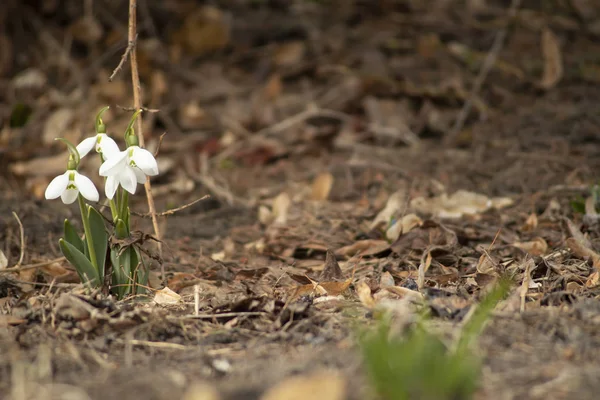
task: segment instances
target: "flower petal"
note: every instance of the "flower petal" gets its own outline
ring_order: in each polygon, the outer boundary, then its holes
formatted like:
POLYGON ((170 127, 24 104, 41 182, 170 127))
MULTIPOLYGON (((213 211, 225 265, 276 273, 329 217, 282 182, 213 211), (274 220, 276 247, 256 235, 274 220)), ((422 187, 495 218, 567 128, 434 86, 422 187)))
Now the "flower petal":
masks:
POLYGON ((74 182, 76 187, 81 193, 83 197, 90 201, 95 201, 95 202, 99 200, 99 194, 92 181, 87 177, 75 171, 74 182))
POLYGON ((106 134, 100 134, 99 142, 96 148, 99 153, 101 153, 105 160, 111 158, 121 152, 120 151, 119 148, 115 141, 109 136, 106 134))
POLYGON ((71 204, 77 199, 79 192, 77 189, 72 188, 68 188, 68 189, 63 192, 62 191, 61 198, 64 204, 71 204))
POLYGON ((149 176, 153 176, 158 175, 158 166, 156 161, 153 155, 148 150, 137 147, 135 147, 132 154, 131 158, 134 162, 136 166, 140 168, 145 174, 149 176))
POLYGON ((137 167, 132 167, 133 172, 134 172, 136 177, 137 183, 141 184, 145 184, 146 180, 146 176, 142 170, 137 167))
POLYGON ((132 194, 135 194, 137 184, 137 180, 132 168, 126 165, 126 168, 118 175, 121 186, 127 191, 132 194))
POLYGON ((48 186, 45 192, 45 199, 55 199, 59 197, 66 189, 69 183, 69 175, 71 171, 66 171, 65 173, 58 176, 53 179, 48 186))
POLYGON ((110 176, 106 178, 105 187, 105 193, 108 199, 112 200, 117 189, 119 185, 119 183, 116 176, 110 176))
POLYGON ((96 143, 96 136, 95 136, 84 139, 81 143, 78 144, 76 148, 80 156, 80 158, 82 158, 90 152, 94 147, 96 143))
POLYGON ((126 167, 126 162, 127 152, 123 151, 116 154, 106 159, 106 161, 100 166, 99 173, 102 176, 109 176, 119 174, 124 167, 126 167))

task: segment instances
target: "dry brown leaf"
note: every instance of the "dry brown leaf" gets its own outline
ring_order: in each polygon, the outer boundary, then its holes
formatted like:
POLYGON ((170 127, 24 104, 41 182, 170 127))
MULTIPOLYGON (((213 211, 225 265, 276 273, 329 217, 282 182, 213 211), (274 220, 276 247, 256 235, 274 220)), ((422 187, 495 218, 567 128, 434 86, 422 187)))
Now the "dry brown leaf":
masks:
POLYGON ((432 258, 431 251, 428 251, 424 259, 423 258, 420 264, 419 263, 418 272, 417 285, 419 289, 423 288, 424 287, 425 279, 425 275, 428 270, 430 267, 432 260, 432 258))
POLYGON ((399 286, 392 286, 390 287, 385 287, 384 290, 385 290, 396 295, 400 297, 411 297, 419 300, 424 298, 423 294, 417 291, 407 288, 399 286))
POLYGON ((494 261, 489 258, 491 257, 487 254, 485 253, 480 256, 478 263, 476 267, 477 272, 481 274, 495 274, 496 270, 496 265, 494 261))
POLYGON ((421 218, 415 214, 411 213, 402 217, 400 220, 395 222, 386 232, 386 236, 388 240, 393 241, 397 240, 400 235, 410 232, 413 229, 421 225, 423 222, 421 218))
POLYGON ((387 226, 396 213, 400 211, 406 202, 406 190, 398 190, 390 196, 385 206, 378 214, 374 220, 371 224, 369 229, 374 229, 381 224, 387 228, 387 226))
POLYGON ((370 309, 375 306, 375 302, 371 294, 371 290, 368 284, 363 281, 360 281, 355 285, 357 294, 359 299, 364 306, 370 309))
POLYGON ((172 290, 168 286, 162 289, 155 292, 154 302, 161 305, 168 304, 178 304, 181 300, 181 296, 172 290))
POLYGON ((402 254, 406 252, 424 250, 430 246, 442 246, 450 248, 456 245, 458 241, 456 233, 442 225, 430 220, 425 220, 421 226, 399 237, 399 239, 391 245, 392 251, 398 254, 402 254))
POLYGON ((80 282, 80 278, 75 271, 67 269, 60 263, 56 262, 48 265, 42 266, 40 269, 44 275, 46 275, 48 281, 54 281, 60 283, 76 283, 80 282))
POLYGON ((266 391, 260 398, 260 400, 303 400, 312 399, 335 400, 342 400, 346 398, 346 384, 341 374, 335 371, 316 371, 309 375, 299 376, 295 376, 288 378, 266 391))
POLYGON ((521 231, 525 232, 529 232, 533 231, 537 228, 538 224, 538 218, 536 214, 535 213, 531 213, 527 218, 522 227, 521 226, 521 231))
MULTIPOLYGON (((354 279, 356 269, 355 265, 351 277, 344 281, 340 282, 333 281, 319 282, 313 280, 306 276, 301 279, 307 278, 311 283, 300 286, 295 289, 291 297, 295 299, 302 296, 307 296, 311 297, 318 296, 337 296, 342 294, 347 290, 354 279)), ((293 279, 297 278, 291 275, 293 279)))
POLYGON ((331 173, 326 172, 318 175, 313 182, 312 185, 310 200, 317 201, 325 201, 329 196, 333 183, 334 179, 331 173))
POLYGON ((272 211, 274 218, 274 224, 279 225, 284 225, 287 223, 288 215, 289 208, 291 204, 291 198, 287 193, 283 192, 277 196, 274 200, 273 204, 272 211))
POLYGON ((320 281, 332 281, 339 280, 343 279, 343 274, 341 269, 332 250, 328 249, 327 248, 325 266, 319 278, 320 281))
POLYGON ((570 248, 574 255, 583 259, 591 259, 595 268, 600 268, 600 255, 590 248, 585 245, 574 238, 570 236, 566 241, 567 246, 570 248))
POLYGON ((535 237, 532 241, 520 242, 513 243, 512 246, 519 248, 524 251, 534 256, 540 256, 546 253, 548 249, 548 245, 545 239, 539 237, 535 237))
POLYGON ((566 291, 573 293, 576 293, 580 291, 582 287, 583 286, 574 281, 571 281, 567 283, 566 287, 566 291))
POLYGON ((563 64, 562 55, 558 39, 554 33, 549 29, 547 28, 542 31, 542 49, 544 64, 544 69, 543 76, 539 85, 544 89, 549 89, 555 86, 563 77, 563 64))
MULTIPOLYGON (((19 280, 23 282, 32 282, 32 283, 36 281, 37 271, 36 269, 27 269, 19 271, 18 276, 19 274, 19 280)), ((19 285, 21 289, 25 292, 29 292, 33 290, 36 286, 24 283, 20 283, 19 285)))
POLYGON ((588 238, 581 231, 578 226, 575 225, 570 219, 566 218, 564 219, 567 224, 567 227, 571 235, 576 241, 580 243, 584 246, 591 249, 592 248, 592 244, 588 238))
POLYGON ((598 286, 600 279, 600 272, 598 271, 594 271, 588 278, 585 283, 585 287, 588 288, 592 288, 598 286))
POLYGON ((395 282, 393 276, 388 271, 384 271, 381 275, 379 283, 380 288, 390 287, 395 285, 395 282))
POLYGON ((462 217, 464 215, 476 215, 493 208, 498 209, 504 208, 513 204, 513 200, 509 198, 493 198, 491 199, 484 195, 463 190, 460 190, 449 196, 445 193, 433 198, 416 197, 410 203, 411 208, 421 213, 430 214, 442 218, 454 219, 462 217))
POLYGON ((335 255, 342 257, 369 256, 381 253, 389 249, 389 243, 383 240, 369 239, 360 240, 350 245, 345 246, 336 250, 335 255))

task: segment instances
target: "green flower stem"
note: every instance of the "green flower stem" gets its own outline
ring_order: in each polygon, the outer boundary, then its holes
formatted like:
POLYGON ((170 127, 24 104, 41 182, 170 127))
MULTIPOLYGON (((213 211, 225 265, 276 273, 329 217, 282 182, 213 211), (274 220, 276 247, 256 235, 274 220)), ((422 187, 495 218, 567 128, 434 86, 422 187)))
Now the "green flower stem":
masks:
POLYGON ((84 199, 80 193, 78 196, 78 201, 81 213, 82 218, 82 222, 84 227, 85 236, 90 258, 90 260, 97 272, 99 269, 95 252, 95 248, 93 242, 89 220, 86 209, 84 199))
MULTIPOLYGON (((128 209, 128 201, 129 195, 127 191, 122 189, 120 205, 119 216, 123 221, 128 221, 127 215, 128 209)), ((129 231, 129 226, 127 226, 127 227, 129 231)))
POLYGON ((111 212, 112 218, 115 224, 118 216, 118 209, 114 199, 110 199, 109 203, 110 205, 111 212))

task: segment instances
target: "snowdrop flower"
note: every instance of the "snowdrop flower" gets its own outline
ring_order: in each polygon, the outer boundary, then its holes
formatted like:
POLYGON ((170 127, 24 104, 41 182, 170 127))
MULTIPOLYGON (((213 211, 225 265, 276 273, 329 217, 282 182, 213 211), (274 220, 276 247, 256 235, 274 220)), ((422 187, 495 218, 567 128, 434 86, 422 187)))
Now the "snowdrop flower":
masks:
POLYGON ((60 196, 64 204, 71 204, 77 199, 79 192, 86 199, 90 201, 99 201, 99 193, 90 179, 73 169, 68 169, 66 172, 54 178, 48 186, 45 192, 45 199, 55 199, 60 196))
POLYGON ((82 158, 86 155, 95 147, 95 151, 101 155, 103 160, 106 160, 111 157, 119 153, 120 151, 115 141, 109 136, 105 133, 99 133, 94 136, 84 139, 76 148, 81 158, 82 158))
POLYGON ((136 187, 137 183, 143 184, 146 180, 146 176, 153 176, 158 175, 158 165, 153 155, 148 151, 135 145, 127 148, 126 150, 108 158, 101 166, 99 171, 99 175, 107 177, 105 188, 106 196, 111 200, 120 184, 128 193, 135 194, 136 187))

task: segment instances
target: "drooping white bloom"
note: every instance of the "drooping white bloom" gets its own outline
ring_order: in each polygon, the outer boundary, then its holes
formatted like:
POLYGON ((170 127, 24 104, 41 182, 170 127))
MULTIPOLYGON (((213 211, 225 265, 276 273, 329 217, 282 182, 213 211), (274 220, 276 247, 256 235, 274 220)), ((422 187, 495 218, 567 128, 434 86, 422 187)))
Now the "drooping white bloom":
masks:
POLYGON ((75 170, 67 170, 66 172, 54 178, 48 186, 45 192, 45 199, 55 199, 60 196, 64 204, 72 204, 77 198, 80 192, 84 198, 90 201, 99 201, 99 194, 92 181, 88 178, 75 170))
POLYGON ((101 154, 104 160, 106 160, 114 155, 118 154, 120 150, 119 149, 117 144, 111 137, 104 133, 100 133, 93 136, 85 139, 76 147, 79 154, 82 159, 87 154, 95 147, 96 152, 101 154))
POLYGON ((99 171, 99 175, 107 177, 105 188, 106 196, 111 200, 120 184, 128 193, 135 194, 136 186, 137 183, 143 184, 146 180, 146 176, 153 176, 158 175, 158 165, 153 155, 147 150, 143 149, 138 146, 130 146, 126 150, 110 156, 101 166, 99 171))

